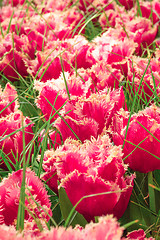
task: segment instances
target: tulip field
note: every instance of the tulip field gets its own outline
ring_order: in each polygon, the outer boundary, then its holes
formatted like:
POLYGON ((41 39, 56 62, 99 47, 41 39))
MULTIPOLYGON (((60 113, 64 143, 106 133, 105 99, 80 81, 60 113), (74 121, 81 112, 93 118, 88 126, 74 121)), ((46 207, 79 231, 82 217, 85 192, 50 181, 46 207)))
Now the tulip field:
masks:
POLYGON ((131 240, 160 239, 160 0, 144 1, 138 0, 0 0, 0 240, 131 240))

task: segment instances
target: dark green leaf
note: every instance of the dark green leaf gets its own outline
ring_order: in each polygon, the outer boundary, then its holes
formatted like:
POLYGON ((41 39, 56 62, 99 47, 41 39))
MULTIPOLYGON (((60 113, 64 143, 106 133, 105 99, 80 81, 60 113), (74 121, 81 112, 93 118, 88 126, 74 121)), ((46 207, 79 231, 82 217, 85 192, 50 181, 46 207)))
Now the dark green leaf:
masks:
MULTIPOLYGON (((60 210, 61 208, 62 215, 65 221, 68 217, 70 213, 73 208, 73 206, 68 197, 66 193, 64 188, 60 187, 58 193, 59 191, 60 210)), ((74 226, 78 224, 83 227, 87 224, 87 223, 86 219, 80 214, 76 211, 74 211, 74 217, 73 215, 71 220, 70 218, 70 225, 74 227, 76 227, 74 226)))

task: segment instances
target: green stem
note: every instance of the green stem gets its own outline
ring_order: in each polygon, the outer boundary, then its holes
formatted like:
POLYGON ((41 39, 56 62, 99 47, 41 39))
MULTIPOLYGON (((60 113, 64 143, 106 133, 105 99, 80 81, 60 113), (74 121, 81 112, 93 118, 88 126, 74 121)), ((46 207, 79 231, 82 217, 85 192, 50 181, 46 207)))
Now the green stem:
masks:
POLYGON ((150 209, 154 212, 156 212, 155 197, 155 190, 150 186, 151 185, 149 184, 154 185, 153 176, 153 174, 154 173, 150 172, 148 174, 148 187, 149 197, 149 201, 150 209))
POLYGON ((23 121, 23 117, 22 120, 23 136, 23 174, 21 186, 20 195, 19 205, 17 218, 17 222, 16 229, 22 231, 24 228, 25 209, 25 182, 26 168, 26 164, 25 147, 25 133, 23 121))

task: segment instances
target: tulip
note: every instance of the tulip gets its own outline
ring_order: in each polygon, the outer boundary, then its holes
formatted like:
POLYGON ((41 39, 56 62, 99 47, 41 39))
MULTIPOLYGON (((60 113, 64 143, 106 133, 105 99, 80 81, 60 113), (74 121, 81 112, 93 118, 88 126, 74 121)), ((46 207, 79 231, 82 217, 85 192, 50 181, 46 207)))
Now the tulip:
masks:
POLYGON ((64 145, 56 149, 57 150, 49 153, 54 155, 44 162, 45 171, 49 165, 47 173, 49 176, 54 175, 56 170, 58 178, 61 183, 60 186, 65 188, 67 194, 72 204, 75 205, 84 197, 85 197, 78 205, 75 209, 83 215, 88 221, 93 220, 95 216, 100 216, 106 214, 114 214, 118 219, 122 216, 128 204, 133 186, 134 175, 124 175, 128 167, 122 162, 122 151, 121 147, 114 146, 112 145, 108 136, 104 134, 103 138, 99 136, 97 140, 93 138, 91 141, 87 140, 82 145, 79 141, 68 139, 64 142, 64 145), (83 183, 83 188, 79 186, 83 183))
POLYGON ((129 117, 129 113, 122 110, 113 117, 112 125, 110 126, 109 130, 111 133, 113 141, 117 145, 123 145, 124 140, 125 142, 123 151, 124 155, 125 163, 130 165, 128 166, 135 171, 139 171, 140 172, 145 173, 156 170, 156 169, 160 169, 160 154, 159 150, 160 142, 160 108, 154 105, 151 106, 139 112, 132 115, 129 126, 127 130, 127 125, 129 117), (125 137, 126 134, 126 139, 125 137))
MULTIPOLYGON (((6 159, 13 169, 15 168, 15 164, 19 163, 20 164, 23 154, 23 149, 25 152, 25 156, 26 162, 29 155, 28 154, 33 152, 33 150, 30 151, 29 143, 30 145, 33 138, 33 134, 32 127, 33 125, 28 117, 24 117, 21 111, 18 110, 14 112, 9 114, 8 116, 0 118, 0 134, 1 136, 0 147, 6 159), (23 140, 23 133, 25 138, 25 143, 23 140), (24 129, 21 128, 24 127, 24 129), (24 148, 25 145, 25 150, 24 148)), ((0 167, 4 169, 8 169, 1 155, 0 162, 0 167)))
POLYGON ((4 90, 2 91, 1 87, 0 90, 0 117, 4 117, 17 110, 18 110, 19 105, 17 100, 18 94, 17 96, 17 91, 15 90, 15 86, 14 88, 10 83, 7 83, 4 90))
MULTIPOLYGON (((25 181, 26 185, 25 188, 25 192, 27 196, 25 200, 25 221, 27 221, 31 223, 32 223, 34 219, 33 216, 38 219, 45 221, 49 221, 49 217, 48 214, 52 215, 51 208, 50 210, 51 204, 49 198, 41 180, 29 169, 27 169, 26 172, 26 176, 25 181), (36 201, 39 205, 37 207, 36 201), (29 209, 29 211, 26 210, 29 209)), ((1 207, 0 216, 0 224, 12 225, 16 226, 20 195, 22 179, 23 177, 23 169, 20 169, 19 171, 13 172, 6 178, 4 178, 0 184, 0 209, 1 207)), ((27 226, 27 222, 26 223, 27 226)))

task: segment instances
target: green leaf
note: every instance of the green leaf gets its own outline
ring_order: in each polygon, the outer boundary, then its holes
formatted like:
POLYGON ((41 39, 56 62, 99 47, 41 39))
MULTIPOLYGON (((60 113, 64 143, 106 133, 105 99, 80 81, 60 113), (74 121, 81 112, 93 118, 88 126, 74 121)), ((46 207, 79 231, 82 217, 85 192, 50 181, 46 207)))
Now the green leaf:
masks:
POLYGON ((139 222, 139 220, 135 220, 130 222, 129 222, 124 225, 123 226, 124 229, 126 229, 134 224, 139 222))
MULTIPOLYGON (((59 194, 60 207, 62 215, 65 221, 66 221, 69 215, 73 208, 73 206, 68 197, 66 193, 64 188, 60 187, 58 192, 59 194)), ((74 215, 72 215, 72 219, 71 217, 69 225, 73 226, 74 227, 78 224, 83 227, 88 223, 84 217, 76 211, 74 211, 74 215)))
POLYGON ((148 174, 148 185, 149 199, 150 209, 155 212, 156 212, 156 207, 155 203, 156 203, 155 197, 155 193, 154 188, 151 187, 150 184, 152 185, 154 183, 153 178, 153 174, 154 173, 150 172, 148 174))
POLYGON ((21 104, 20 109, 23 113, 25 117, 26 116, 29 116, 31 118, 36 117, 38 114, 38 112, 35 106, 35 105, 32 104, 30 99, 30 101, 29 101, 24 97, 20 96, 19 98, 20 106, 21 104))
POLYGON ((141 17, 142 17, 142 13, 139 0, 135 1, 137 2, 137 15, 141 17))
POLYGON ((9 163, 10 161, 9 157, 8 159, 7 156, 4 152, 3 154, 3 152, 0 148, 0 159, 1 157, 0 161, 0 165, 2 160, 6 165, 10 173, 12 172, 12 169, 9 163), (6 155, 6 157, 4 156, 6 155))

